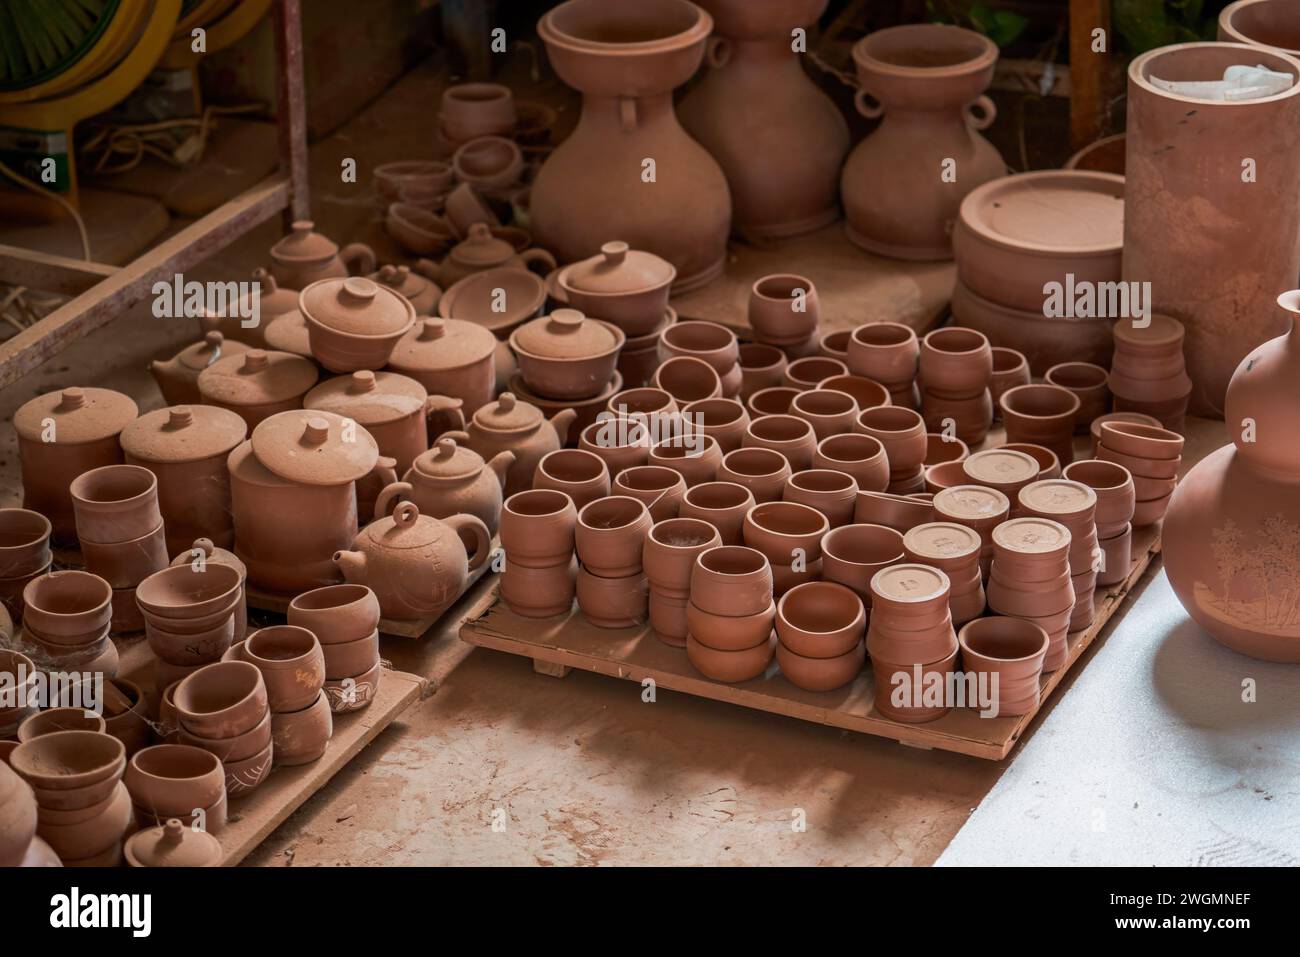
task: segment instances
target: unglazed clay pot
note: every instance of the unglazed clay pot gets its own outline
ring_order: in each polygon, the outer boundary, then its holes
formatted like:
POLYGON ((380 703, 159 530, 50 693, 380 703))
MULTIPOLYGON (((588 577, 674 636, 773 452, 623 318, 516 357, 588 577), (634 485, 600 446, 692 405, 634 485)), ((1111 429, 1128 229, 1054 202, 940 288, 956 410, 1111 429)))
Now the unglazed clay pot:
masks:
POLYGON ((741 368, 742 382, 738 397, 745 402, 754 394, 764 389, 779 386, 783 380, 784 370, 788 362, 785 353, 775 346, 759 343, 742 343, 739 348, 738 364, 741 368))
POLYGON ((344 643, 359 640, 376 630, 380 619, 381 610, 374 592, 366 586, 348 583, 321 587, 298 595, 290 603, 286 612, 289 625, 300 626, 312 632, 323 645, 344 643))
POLYGON ((447 218, 412 202, 395 202, 388 205, 385 210, 384 225, 386 233, 401 247, 413 255, 426 256, 442 253, 457 240, 458 234, 455 228, 447 218))
POLYGON ((801 391, 807 391, 817 388, 819 382, 827 378, 848 373, 847 366, 838 360, 818 355, 810 355, 793 359, 787 366, 783 375, 783 384, 801 391))
POLYGON ((105 722, 101 716, 91 713, 80 707, 54 707, 34 714, 24 720, 19 726, 16 739, 21 743, 25 743, 43 735, 63 731, 88 731, 103 734, 105 730, 105 722))
POLYGON ((1064 469, 1063 475, 1066 479, 1084 484, 1093 490, 1096 496, 1095 523, 1100 539, 1110 538, 1123 532, 1132 520, 1136 501, 1135 488, 1131 474, 1124 467, 1114 463, 1097 460, 1079 460, 1064 469))
POLYGON ((1182 431, 1193 382, 1187 376, 1183 354, 1184 326, 1171 317, 1153 313, 1141 327, 1131 319, 1122 319, 1113 326, 1115 350, 1107 383, 1118 412, 1145 413, 1157 417, 1161 425, 1173 431, 1182 431))
POLYGON ((647 614, 648 589, 645 576, 639 572, 631 575, 617 578, 608 578, 595 575, 584 568, 578 570, 576 582, 576 595, 579 608, 584 617, 594 626, 604 628, 627 628, 637 626, 645 621, 647 614))
POLYGON ((492 135, 507 135, 513 131, 516 123, 516 109, 512 92, 507 86, 490 83, 463 83, 449 86, 443 91, 438 116, 439 132, 452 143, 463 143, 478 137, 492 135))
POLYGON ((871 609, 871 593, 868 584, 877 570, 904 561, 903 535, 895 529, 873 524, 853 524, 834 528, 822 538, 823 579, 849 587, 858 595, 867 609, 871 609))
POLYGON ((659 330, 668 307, 669 292, 678 272, 672 263, 652 253, 631 249, 628 243, 618 240, 603 243, 597 255, 561 269, 556 280, 570 306, 615 325, 629 337, 644 336, 659 330))
POLYGON ((0 512, 0 579, 15 579, 42 572, 49 564, 52 557, 49 544, 52 528, 50 521, 43 515, 32 510, 17 508, 2 508, 0 512))
POLYGON ((420 382, 429 392, 462 400, 465 414, 471 415, 492 399, 495 374, 493 358, 497 343, 493 334, 473 323, 457 319, 422 318, 398 341, 388 362, 388 367, 420 382))
POLYGON ((49 572, 29 582, 24 591, 24 628, 30 633, 48 643, 74 645, 83 643, 88 635, 97 635, 108 626, 112 589, 106 581, 93 574, 76 570, 49 572))
POLYGON ((569 0, 544 14, 537 26, 551 65, 563 80, 583 93, 583 109, 576 130, 545 160, 532 185, 529 215, 539 242, 566 263, 595 255, 609 238, 608 209, 619 209, 618 234, 634 248, 650 251, 669 261, 678 270, 673 292, 682 293, 713 280, 723 269, 732 208, 726 180, 716 161, 680 127, 673 109, 672 89, 688 80, 699 65, 712 24, 711 16, 687 0, 641 0, 616 10, 597 0, 569 0), (644 158, 653 156, 658 172, 653 189, 641 189, 644 158))
POLYGON ((565 493, 552 490, 529 490, 512 495, 504 502, 499 535, 509 564, 539 568, 547 568, 566 563, 574 551, 577 511, 571 498, 565 493))
POLYGON ((787 415, 794 399, 803 390, 788 386, 776 386, 759 390, 750 396, 746 401, 746 407, 752 419, 770 415, 787 415))
POLYGON ((648 436, 650 431, 640 423, 615 417, 606 412, 598 415, 598 421, 584 428, 579 436, 578 449, 592 453, 604 461, 612 477, 617 476, 621 471, 647 463, 650 444, 648 436))
POLYGON ((941 659, 950 654, 957 644, 948 605, 950 588, 949 579, 943 571, 923 564, 902 563, 887 567, 875 573, 871 579, 872 611, 867 638, 867 649, 872 658, 910 664, 923 664, 941 659))
POLYGON ((575 547, 584 567, 593 574, 608 578, 624 578, 640 572, 645 538, 653 523, 651 514, 642 500, 624 495, 615 495, 589 503, 579 512, 575 533, 575 547))
POLYGON ((261 673, 254 665, 240 660, 206 665, 184 679, 173 695, 181 727, 192 735, 214 740, 234 738, 254 731, 264 720, 269 710, 266 689, 261 673))
POLYGON ((921 342, 919 361, 919 374, 924 390, 939 397, 960 399, 981 394, 991 383, 993 367, 992 349, 986 337, 977 331, 958 327, 946 327, 929 332, 921 342))
POLYGON ((120 464, 100 467, 83 473, 74 480, 69 487, 79 539, 104 544, 134 541, 161 526, 162 516, 158 506, 157 480, 152 472, 139 466, 120 464))
POLYGON ((566 561, 546 567, 532 567, 509 561, 500 576, 500 593, 503 600, 514 614, 530 618, 546 618, 567 614, 571 609, 576 592, 576 580, 579 570, 576 557, 570 556, 566 561))
POLYGON ((443 436, 472 449, 485 459, 490 459, 502 451, 512 451, 516 458, 508 471, 504 490, 507 497, 529 487, 538 462, 544 455, 565 445, 569 427, 576 415, 572 409, 563 410, 547 421, 536 407, 517 400, 513 393, 502 393, 496 402, 478 409, 465 432, 450 431, 443 436))
MULTIPOLYGON (((381 208, 407 197, 435 196, 447 193, 454 180, 454 175, 449 163, 439 160, 406 160, 378 164, 373 171, 373 179, 381 208)), ((463 87, 449 87, 446 93, 463 87)))
POLYGON ((962 463, 962 470, 967 480, 961 484, 975 484, 998 490, 1014 503, 1020 489, 1038 480, 1040 469, 1038 461, 1026 453, 1002 448, 980 450, 974 453, 962 463))
POLYGON ((703 675, 716 681, 732 683, 750 680, 761 676, 772 659, 777 643, 774 636, 751 648, 731 651, 715 649, 705 645, 692 632, 687 639, 687 655, 693 666, 703 675))
POLYGON ((870 251, 897 258, 920 260, 952 259, 951 231, 963 199, 974 188, 1007 172, 998 151, 976 131, 990 127, 997 113, 984 91, 991 83, 998 52, 994 43, 976 32, 940 24, 916 24, 876 31, 861 39, 852 51, 862 89, 854 99, 859 112, 869 119, 884 117, 879 127, 852 151, 843 169, 841 184, 850 240, 870 251), (939 172, 946 161, 954 161, 960 174, 940 180, 939 172))
POLYGON ((593 500, 610 495, 610 473, 602 459, 593 453, 578 449, 562 449, 547 454, 539 461, 532 485, 536 489, 553 489, 567 494, 579 509, 593 500))
POLYGON ((225 408, 238 413, 251 429, 265 419, 279 412, 300 408, 303 398, 316 382, 319 376, 316 365, 301 356, 275 351, 251 350, 240 355, 226 357, 205 368, 199 375, 198 386, 204 403, 225 408))
POLYGON ((726 455, 718 469, 718 481, 736 484, 747 488, 757 503, 780 500, 786 480, 794 473, 790 461, 782 452, 770 448, 754 447, 740 449, 726 455))
POLYGON ((723 396, 721 377, 708 363, 698 358, 686 356, 675 356, 662 362, 655 372, 652 381, 653 387, 667 393, 679 404, 685 405, 699 400, 723 396))
POLYGON ((742 440, 742 446, 746 448, 762 448, 777 452, 786 458, 793 472, 810 468, 817 445, 816 434, 811 423, 804 419, 791 415, 767 415, 752 420, 742 440))
POLYGON ((674 469, 661 466, 647 465, 624 470, 613 481, 612 490, 615 495, 629 497, 643 502, 653 522, 662 521, 677 517, 680 504, 688 487, 681 473, 674 469))
POLYGON ((840 330, 822 334, 818 340, 819 354, 825 357, 835 359, 847 365, 847 356, 848 342, 852 334, 852 330, 840 330))
POLYGON ((38 823, 36 802, 31 789, 6 763, 0 761, 0 865, 7 868, 20 866, 28 852, 28 848, 36 834, 38 823))
POLYGON ((750 240, 771 240, 799 235, 819 228, 837 219, 838 174, 849 145, 847 126, 834 103, 808 79, 791 41, 792 29, 815 23, 827 6, 825 0, 802 0, 798 3, 703 0, 702 5, 715 19, 715 32, 707 48, 708 73, 680 104, 681 124, 717 159, 727 177, 733 204, 733 229, 750 240), (749 104, 744 112, 736 110, 736 103, 749 104))
POLYGON ((340 250, 336 243, 314 231, 314 222, 302 220, 292 223, 292 232, 276 243, 270 250, 272 263, 271 273, 279 285, 296 290, 304 290, 310 283, 327 278, 365 275, 376 271, 376 257, 370 248, 360 243, 352 243, 340 250))
POLYGON ((391 372, 362 370, 349 375, 330 378, 313 388, 303 399, 303 408, 332 412, 365 427, 377 444, 381 455, 394 459, 399 474, 410 468, 415 459, 428 449, 428 392, 418 380, 391 372))
POLYGON ((998 714, 1014 716, 1029 714, 1036 709, 1039 699, 1039 681, 1049 644, 1048 634, 1035 623, 1024 619, 992 616, 969 622, 961 628, 958 636, 964 671, 987 676, 991 689, 993 674, 998 678, 996 706, 998 714))
POLYGON ((758 279, 751 288, 747 309, 748 322, 758 342, 784 348, 803 344, 815 338, 820 320, 820 304, 815 285, 806 277, 794 274, 774 274, 758 279))
POLYGON ((864 410, 855 421, 854 431, 873 438, 883 446, 888 462, 888 491, 903 494, 923 490, 922 467, 928 447, 925 419, 914 410, 901 406, 883 406, 864 410))
POLYGON ((188 565, 193 571, 200 571, 209 563, 225 565, 234 569, 240 581, 240 588, 237 596, 232 599, 235 603, 234 626, 234 641, 242 641, 246 635, 247 619, 247 611, 245 601, 247 569, 243 562, 231 551, 216 546, 211 539, 199 537, 173 558, 171 565, 188 565))
POLYGON ((697 321, 687 321, 678 323, 664 330, 660 337, 659 352, 661 359, 666 360, 675 356, 691 356, 707 362, 720 377, 724 397, 733 397, 738 393, 743 379, 742 373, 738 366, 739 348, 735 333, 728 329, 713 322, 697 321))
MULTIPOLYGON (((813 508, 796 503, 782 501, 756 505, 746 516, 743 528, 744 545, 763 553, 772 565, 774 575, 783 577, 797 575, 799 570, 796 565, 810 570, 815 565, 820 566, 822 537, 831 529, 825 516, 813 508), (783 566, 792 569, 787 573, 781 570, 783 566)), ((777 594, 785 591, 783 580, 776 583, 777 594)))
POLYGON ((301 626, 282 625, 268 627, 252 632, 244 643, 243 660, 254 665, 261 672, 266 685, 269 707, 274 712, 291 712, 301 710, 311 705, 320 693, 326 674, 323 650, 314 633, 301 626))
POLYGON ((461 182, 468 183, 487 194, 497 193, 517 184, 524 167, 523 156, 518 146, 511 140, 501 136, 488 135, 475 138, 466 142, 455 151, 452 161, 456 177, 461 182))
MULTIPOLYGON (((722 540, 717 529, 706 521, 694 518, 677 518, 655 524, 647 535, 643 549, 642 562, 650 588, 652 601, 657 596, 683 600, 689 597, 691 577, 696 557, 704 551, 721 546, 722 540)), ((651 623, 657 633, 671 644, 681 645, 685 637, 685 609, 683 604, 680 616, 673 616, 670 622, 661 615, 656 625, 655 608, 651 607, 651 623), (668 626, 665 631, 660 625, 668 626)))
POLYGON ((1076 418, 1081 404, 1077 395, 1061 386, 1043 384, 1033 384, 1013 388, 1004 393, 999 400, 1008 442, 1025 442, 1044 446, 1054 452, 1062 465, 1068 465, 1073 459, 1073 437, 1076 418))
POLYGON ((397 343, 414 325, 416 312, 406 297, 385 286, 357 276, 340 279, 321 279, 303 288, 300 294, 300 309, 307 323, 312 354, 328 371, 339 373, 382 368, 389 360, 397 343))
POLYGON ((1059 386, 1073 392, 1080 400, 1080 407, 1076 415, 1075 434, 1087 434, 1092 421, 1110 411, 1111 396, 1108 384, 1108 373, 1106 369, 1091 363, 1081 362, 1068 362, 1055 365, 1048 369, 1043 379, 1046 383, 1059 386))
MULTIPOLYGON (((843 585, 828 581, 803 583, 783 595, 777 605, 775 628, 782 645, 797 656, 824 660, 838 658, 861 644, 866 628, 866 618, 862 601, 856 593, 843 585)), ((830 690, 827 686, 806 690, 830 690)), ((801 687, 805 686, 793 677, 792 680, 801 687)))
POLYGON ((965 460, 970 454, 970 450, 966 443, 956 437, 938 433, 927 433, 926 454, 922 464, 927 467, 942 464, 959 463, 965 460))
POLYGON ((715 440, 718 449, 724 455, 740 447, 750 419, 745 407, 737 399, 725 398, 710 398, 690 403, 682 411, 683 430, 695 431, 715 440))
POLYGON ((614 376, 618 353, 627 339, 618 327, 597 319, 588 318, 575 309, 557 309, 548 316, 524 324, 511 333, 509 345, 518 358, 520 375, 530 389, 548 398, 563 400, 586 399, 601 393, 614 376))
POLYGON ((47 393, 25 403, 14 413, 13 424, 17 434, 22 473, 24 507, 41 513, 51 521, 56 542, 72 542, 76 535, 69 485, 79 475, 88 470, 124 461, 118 434, 139 415, 136 403, 125 395, 106 389, 70 387, 57 392, 47 393))
POLYGON ((703 612, 722 617, 743 617, 775 613, 773 602, 773 581, 771 565, 762 553, 752 548, 735 546, 724 546, 704 551, 697 556, 691 575, 691 604, 703 612))
MULTIPOLYGON (((1163 525, 1164 558, 1171 585, 1191 617, 1221 643, 1244 654, 1271 661, 1300 661, 1300 622, 1291 599, 1296 587, 1294 576, 1279 578, 1269 571, 1269 555, 1288 553, 1298 522, 1300 464, 1294 440, 1297 426, 1295 401, 1288 398, 1300 371, 1300 340, 1293 328, 1288 334, 1260 345, 1243 359, 1227 388, 1225 416, 1234 444, 1216 450, 1193 467, 1174 490, 1163 525), (1244 432, 1247 419, 1256 425, 1251 433, 1244 432), (1244 441, 1248 433, 1257 441, 1244 441)), ((1293 292, 1279 298, 1280 305, 1293 316, 1300 314, 1300 294, 1293 292)))
POLYGON ((165 401, 171 405, 196 404, 201 400, 197 385, 198 374, 205 368, 225 356, 247 352, 250 347, 234 340, 227 343, 220 331, 207 332, 201 341, 187 346, 170 359, 163 361, 155 361, 150 364, 150 371, 158 385, 165 401))
POLYGON ((847 524, 852 521, 858 486, 853 476, 826 466, 796 473, 787 478, 782 493, 782 501, 801 504, 815 509, 824 515, 832 528, 847 524))
POLYGON ((892 322, 875 322, 862 325, 854 330, 849 342, 847 364, 851 373, 881 383, 889 390, 893 404, 915 409, 920 401, 915 382, 918 373, 920 346, 915 331, 905 324, 892 322))
MULTIPOLYGON (((817 383, 817 389, 835 391, 847 394, 854 399, 859 413, 867 409, 889 405, 891 401, 890 393, 883 385, 867 378, 850 374, 829 376, 817 383)), ((836 361, 846 362, 843 358, 836 357, 836 361)))
POLYGON ((850 431, 859 411, 857 403, 852 396, 844 392, 817 388, 799 393, 791 403, 790 415, 807 420, 813 427, 816 437, 819 441, 850 431))
POLYGON ((868 435, 848 433, 828 436, 819 443, 813 457, 812 464, 815 469, 833 470, 849 475, 854 479, 857 490, 884 491, 890 482, 889 464, 883 443, 868 435))
POLYGON ((329 698, 322 689, 310 705, 295 712, 275 712, 271 714, 273 761, 276 766, 298 766, 316 761, 323 755, 332 736, 333 721, 329 698))
POLYGON ((746 486, 729 481, 717 481, 699 485, 689 488, 679 507, 678 516, 683 519, 697 519, 707 522, 717 530, 724 545, 742 545, 742 532, 744 517, 756 502, 752 493, 746 486))
POLYGON ((651 448, 647 461, 647 465, 667 468, 677 472, 688 487, 714 481, 724 454, 715 439, 707 435, 694 435, 663 442, 651 448))

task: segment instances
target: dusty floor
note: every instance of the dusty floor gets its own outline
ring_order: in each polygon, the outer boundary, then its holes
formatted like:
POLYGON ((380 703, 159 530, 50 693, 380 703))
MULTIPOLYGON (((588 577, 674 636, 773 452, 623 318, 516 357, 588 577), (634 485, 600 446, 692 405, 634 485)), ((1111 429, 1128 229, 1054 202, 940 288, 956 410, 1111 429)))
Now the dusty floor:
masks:
MULTIPOLYGON (((534 674, 528 661, 460 644, 453 627, 420 642, 385 639, 384 655, 400 668, 432 678, 432 691, 284 824, 248 861, 258 865, 714 863, 927 864, 934 861, 998 777, 1004 765, 932 752, 668 692, 644 704, 639 686, 578 671, 561 680, 534 674)), ((343 242, 375 232, 375 217, 367 172, 375 163, 424 155, 439 79, 430 66, 416 71, 341 131, 313 148, 313 208, 320 228, 343 242), (359 160, 358 184, 340 183, 340 163, 349 156, 359 160)), ((7 424, 22 401, 63 384, 102 385, 126 390, 147 410, 163 403, 145 369, 149 358, 169 355, 195 334, 188 320, 156 320, 139 306, 0 395, 0 413, 7 424)), ((245 278, 279 233, 272 222, 186 278, 245 278)), ((6 505, 21 498, 12 429, 0 430, 0 498, 6 505)))

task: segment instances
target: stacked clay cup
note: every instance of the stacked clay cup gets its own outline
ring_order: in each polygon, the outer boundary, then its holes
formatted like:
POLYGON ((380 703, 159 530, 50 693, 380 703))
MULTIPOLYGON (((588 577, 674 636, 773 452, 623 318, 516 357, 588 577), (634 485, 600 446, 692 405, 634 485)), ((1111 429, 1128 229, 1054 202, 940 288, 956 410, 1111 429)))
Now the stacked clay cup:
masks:
POLYGON ((776 657, 781 671, 792 684, 807 691, 822 692, 839 688, 853 681, 861 671, 865 658, 864 636, 866 623, 863 601, 850 589, 834 582, 816 581, 798 585, 783 595, 777 605, 776 630, 778 638, 776 657))
POLYGON ((889 482, 885 490, 892 494, 906 495, 925 491, 924 463, 928 448, 926 425, 921 414, 909 408, 898 406, 883 406, 864 410, 857 418, 853 431, 867 435, 877 440, 884 447, 889 469, 889 482))
POLYGON ((1126 578, 1131 568, 1132 546, 1132 521, 1136 506, 1136 494, 1132 477, 1124 467, 1113 462, 1091 459, 1074 462, 1064 470, 1064 478, 1089 486, 1096 495, 1095 523, 1100 555, 1097 584, 1104 587, 1120 583, 1126 578))
POLYGON ((1055 453, 1062 467, 1073 461, 1073 439, 1081 401, 1075 393, 1061 386, 1043 383, 1018 386, 1008 390, 1001 395, 999 402, 1008 443, 1027 443, 1043 446, 1055 453))
POLYGON ((1097 458, 1121 465, 1131 474, 1135 489, 1136 505, 1132 523, 1134 527, 1144 527, 1155 523, 1163 517, 1176 484, 1181 462, 1183 437, 1176 432, 1143 424, 1109 420, 1101 425, 1097 458))
POLYGON ((776 613, 771 565, 761 551, 741 546, 720 546, 697 554, 691 576, 690 599, 687 609, 687 655, 693 666, 706 677, 723 682, 738 682, 757 678, 765 672, 774 655, 775 639, 773 628, 776 613))
POLYGON ((270 711, 266 685, 258 668, 247 661, 229 660, 203 666, 180 682, 173 695, 179 723, 178 742, 208 751, 222 762, 227 796, 233 798, 249 794, 259 786, 271 769, 273 760, 270 711))
POLYGON ((228 806, 223 765, 216 755, 200 747, 178 744, 161 744, 143 749, 130 758, 123 780, 134 807, 137 823, 142 827, 158 826, 171 819, 178 819, 187 827, 197 827, 212 833, 219 833, 227 823, 228 806))
POLYGON ((186 677, 202 666, 216 662, 242 635, 237 634, 241 609, 245 612, 242 575, 235 567, 214 561, 195 561, 168 567, 149 576, 137 587, 135 597, 145 621, 146 638, 158 661, 155 674, 156 686, 161 690, 186 677))
POLYGON ((1067 361, 1049 367, 1044 376, 1044 382, 1064 388, 1073 393, 1080 401, 1080 406, 1075 416, 1075 435, 1087 435, 1091 424, 1096 418, 1110 413, 1112 399, 1108 383, 1108 373, 1106 369, 1094 363, 1078 361, 1067 361))
POLYGON ((998 616, 988 616, 971 621, 962 627, 958 635, 964 672, 977 675, 977 687, 986 687, 991 694, 996 684, 996 716, 1018 716, 1032 713, 1039 703, 1040 679, 1049 644, 1047 633, 1036 623, 1023 619, 998 616))
POLYGON ((831 528, 825 515, 814 508, 793 502, 783 501, 757 504, 746 515, 743 528, 743 538, 745 545, 762 553, 769 561, 774 583, 774 594, 779 598, 796 585, 822 578, 822 539, 831 528))
POLYGON ((954 627, 959 628, 967 622, 980 616, 985 609, 985 596, 980 566, 980 557, 983 546, 979 533, 963 525, 952 522, 932 522, 919 525, 909 530, 902 538, 906 561, 930 566, 944 571, 950 580, 949 607, 954 627))
POLYGON ((742 375, 742 383, 738 398, 745 402, 754 394, 768 388, 780 387, 789 360, 784 352, 776 346, 757 342, 740 344, 738 361, 742 375))
POLYGON ((1095 519, 1098 499, 1093 489, 1085 484, 1062 478, 1034 482, 1019 491, 1020 514, 1054 520, 1067 527, 1071 536, 1069 563, 1075 602, 1069 626, 1071 632, 1089 628, 1095 616, 1094 597, 1101 560, 1101 554, 1095 519))
POLYGON ((775 274, 760 278, 752 286, 748 302, 748 321, 756 342, 779 348, 789 357, 797 358, 816 354, 820 317, 820 307, 816 289, 812 281, 802 276, 791 274, 775 274))
POLYGON ((577 511, 569 494, 551 489, 535 489, 516 493, 504 501, 500 525, 500 536, 505 562, 500 579, 500 596, 513 613, 524 617, 542 618, 568 614, 575 596, 578 567, 575 555, 575 533, 577 522, 577 511))
POLYGON ((992 538, 993 530, 1010 516, 1010 500, 1004 493, 996 489, 976 484, 969 484, 950 487, 935 493, 932 503, 934 520, 959 524, 976 532, 981 537, 980 565, 982 577, 987 581, 990 571, 994 552, 992 538))
POLYGON ((151 470, 138 465, 114 464, 93 469, 78 476, 70 485, 76 529, 86 569, 108 581, 114 590, 112 624, 114 633, 139 632, 145 625, 134 598, 135 588, 148 576, 166 567, 169 561, 163 520, 159 505, 157 478, 151 470))
POLYGON ((680 518, 691 518, 705 521, 717 530, 723 545, 741 545, 743 541, 743 527, 745 515, 756 503, 754 495, 746 486, 729 481, 715 481, 688 488, 677 513, 680 518))
POLYGON ((112 589, 105 580, 88 572, 71 570, 49 572, 30 581, 23 590, 24 612, 21 636, 21 650, 33 660, 41 671, 100 673, 107 679, 116 676, 119 661, 117 648, 110 637, 112 606, 112 589))
POLYGON ((1034 517, 1020 517, 1002 523, 993 530, 994 557, 987 589, 988 608, 996 614, 1030 620, 1047 632, 1050 642, 1043 668, 1047 672, 1056 671, 1064 665, 1068 656, 1067 636, 1075 602, 1070 563, 1071 534, 1065 526, 1055 521, 1034 517))
MULTIPOLYGON (((0 687, 6 688, 6 694, 0 698, 0 743, 14 741, 19 728, 27 718, 38 711, 38 668, 31 658, 17 651, 0 647, 0 687)), ((3 763, 4 752, 0 749, 0 763, 3 763)))
POLYGON ((956 669, 958 647, 949 606, 950 582, 944 571, 924 564, 904 563, 881 569, 870 581, 873 605, 866 643, 872 666, 876 709, 888 718, 908 723, 921 723, 939 718, 949 710, 948 703, 924 692, 936 674, 941 676, 940 688, 947 685, 947 676, 956 669))
POLYGON ((993 418, 991 386, 993 367, 992 348, 983 333, 967 328, 947 327, 927 333, 921 344, 919 362, 922 408, 927 429, 932 433, 953 434, 969 445, 979 444, 987 434, 993 418))
POLYGON ((833 528, 822 537, 822 576, 825 581, 841 584, 855 592, 861 600, 868 620, 870 616, 872 605, 870 582, 875 573, 881 569, 905 561, 904 534, 894 529, 879 524, 844 524, 833 528))
POLYGON ((50 521, 38 512, 20 508, 0 508, 0 603, 14 622, 21 622, 23 610, 23 590, 30 581, 48 571, 52 562, 50 543, 52 528, 50 521))
POLYGON ((739 345, 736 335, 730 330, 713 322, 701 321, 683 321, 670 326, 661 333, 658 346, 660 361, 665 361, 675 356, 689 356, 700 359, 710 365, 719 376, 722 397, 733 398, 739 394, 743 377, 739 362, 739 345))
POLYGON ((857 326, 848 342, 847 365, 852 375, 868 378, 888 388, 893 405, 914 409, 920 408, 920 396, 917 386, 920 346, 915 331, 905 324, 893 322, 875 322, 857 326))
POLYGON ((1193 383, 1186 373, 1183 351, 1184 327, 1176 319, 1162 314, 1153 314, 1141 326, 1132 318, 1118 320, 1112 328, 1115 346, 1108 379, 1108 385, 1117 411, 1137 412, 1155 417, 1165 429, 1182 433, 1193 383))
POLYGON ((648 587, 643 565, 643 555, 646 539, 654 522, 651 512, 641 500, 627 495, 613 495, 589 503, 578 514, 575 532, 575 544, 580 566, 577 574, 576 595, 580 611, 591 624, 604 628, 628 628, 644 623, 648 612, 648 587))
POLYGON ((702 552, 723 545, 719 531, 704 519, 679 517, 654 524, 647 535, 643 547, 642 562, 649 589, 648 610, 650 624, 659 640, 675 647, 685 647, 688 631, 687 612, 690 596, 690 583, 696 557, 702 552))
POLYGON ((1042 470, 1041 464, 1030 453, 1014 448, 1000 447, 975 452, 962 462, 961 468, 967 483, 984 486, 1002 492, 1011 504, 1011 515, 1018 514, 1019 505, 1017 496, 1021 489, 1037 480, 1042 470))
POLYGON ((264 673, 273 712, 272 729, 277 751, 277 764, 299 764, 317 759, 332 733, 332 721, 327 722, 325 710, 336 714, 361 710, 373 702, 383 674, 378 635, 380 607, 376 594, 367 586, 350 583, 320 587, 296 596, 289 605, 286 618, 293 632, 264 629, 256 646, 246 641, 240 658, 256 665, 264 673), (285 675, 272 675, 282 661, 294 661, 299 665, 291 691, 281 692, 277 686, 288 681, 285 675), (308 694, 323 661, 322 691, 327 708, 323 709, 320 699, 308 694), (282 739, 288 753, 283 760, 279 754, 282 739))

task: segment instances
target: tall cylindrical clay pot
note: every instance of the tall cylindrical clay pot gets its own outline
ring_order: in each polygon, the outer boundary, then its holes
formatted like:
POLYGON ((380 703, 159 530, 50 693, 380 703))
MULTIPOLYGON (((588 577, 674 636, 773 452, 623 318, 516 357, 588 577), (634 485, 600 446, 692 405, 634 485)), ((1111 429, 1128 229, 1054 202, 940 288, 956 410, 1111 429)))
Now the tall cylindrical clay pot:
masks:
POLYGON ((747 239, 759 241, 787 238, 818 229, 838 218, 838 175, 849 146, 848 126, 835 103, 810 80, 795 49, 794 31, 816 23, 827 6, 827 0, 699 0, 715 20, 715 32, 706 51, 707 72, 677 108, 683 127, 715 157, 726 175, 733 206, 733 231, 747 239))
POLYGON ((1227 383, 1243 356, 1256 345, 1285 331, 1284 317, 1273 305, 1275 297, 1295 284, 1300 267, 1300 85, 1270 97, 1224 102, 1191 98, 1157 88, 1152 78, 1170 81, 1218 79, 1230 65, 1259 65, 1300 78, 1300 60, 1279 52, 1237 44, 1191 43, 1160 48, 1135 58, 1129 66, 1123 281, 1151 283, 1151 310, 1175 317, 1186 327, 1185 352, 1187 371, 1193 384, 1189 411, 1201 416, 1222 417, 1227 383))

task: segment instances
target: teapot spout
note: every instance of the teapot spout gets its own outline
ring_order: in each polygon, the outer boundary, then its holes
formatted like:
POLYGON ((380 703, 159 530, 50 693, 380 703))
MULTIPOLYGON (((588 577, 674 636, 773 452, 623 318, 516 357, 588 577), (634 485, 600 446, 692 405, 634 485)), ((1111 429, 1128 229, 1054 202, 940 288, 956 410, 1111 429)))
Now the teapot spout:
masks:
POLYGON ((509 469, 517 459, 513 451, 505 450, 492 457, 487 463, 487 467, 495 474, 502 488, 505 486, 509 469))
POLYGON ((350 551, 340 550, 333 555, 333 562, 338 566, 347 582, 355 584, 365 584, 366 559, 364 553, 357 551, 350 551))

